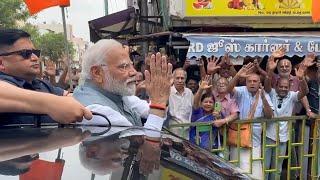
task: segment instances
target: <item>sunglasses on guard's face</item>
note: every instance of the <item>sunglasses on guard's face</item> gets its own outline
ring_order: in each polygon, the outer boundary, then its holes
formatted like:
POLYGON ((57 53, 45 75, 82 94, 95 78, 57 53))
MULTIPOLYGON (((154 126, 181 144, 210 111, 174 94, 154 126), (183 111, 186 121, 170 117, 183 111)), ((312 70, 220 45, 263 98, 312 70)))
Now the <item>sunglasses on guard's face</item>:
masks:
POLYGON ((22 49, 24 50, 15 51, 6 53, 0 54, 0 56, 18 55, 19 55, 25 59, 30 59, 30 58, 32 55, 33 54, 37 56, 38 57, 40 57, 41 53, 41 50, 33 49, 22 49))

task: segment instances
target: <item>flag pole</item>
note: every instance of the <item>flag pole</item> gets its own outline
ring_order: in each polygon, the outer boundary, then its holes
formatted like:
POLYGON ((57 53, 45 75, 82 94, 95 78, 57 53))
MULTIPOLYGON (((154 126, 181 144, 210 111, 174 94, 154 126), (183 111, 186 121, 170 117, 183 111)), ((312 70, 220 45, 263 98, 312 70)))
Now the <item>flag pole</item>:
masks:
POLYGON ((66 21, 65 14, 65 8, 64 6, 60 6, 62 14, 63 27, 64 33, 64 40, 65 52, 67 59, 68 75, 69 79, 68 83, 69 82, 70 89, 71 93, 73 91, 71 72, 71 60, 70 55, 69 51, 70 52, 68 44, 67 33, 66 21))

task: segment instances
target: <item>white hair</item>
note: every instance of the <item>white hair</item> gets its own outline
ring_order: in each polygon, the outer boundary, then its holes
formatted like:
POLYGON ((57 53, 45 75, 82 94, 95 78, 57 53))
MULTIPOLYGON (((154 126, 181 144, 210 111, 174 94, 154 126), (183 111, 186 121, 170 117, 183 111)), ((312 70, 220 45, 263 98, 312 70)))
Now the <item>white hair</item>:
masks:
POLYGON ((92 66, 96 66, 101 64, 105 64, 107 54, 111 53, 111 51, 114 47, 118 47, 118 46, 122 48, 122 44, 117 41, 113 39, 103 39, 101 40, 100 40, 88 49, 85 53, 82 58, 82 70, 80 76, 79 84, 83 84, 86 79, 91 79, 91 77, 90 70, 92 66))
POLYGON ((187 72, 182 68, 178 68, 174 70, 173 73, 173 77, 175 77, 177 72, 178 71, 182 71, 184 75, 185 79, 187 79, 187 72))

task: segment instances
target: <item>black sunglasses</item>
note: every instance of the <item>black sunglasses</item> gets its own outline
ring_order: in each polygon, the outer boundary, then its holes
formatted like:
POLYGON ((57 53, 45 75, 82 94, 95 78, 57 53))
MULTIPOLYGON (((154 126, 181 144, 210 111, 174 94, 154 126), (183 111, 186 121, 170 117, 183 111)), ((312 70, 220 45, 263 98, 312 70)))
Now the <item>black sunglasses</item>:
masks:
POLYGON ((22 49, 24 50, 15 51, 6 53, 0 54, 0 56, 7 56, 12 55, 16 54, 14 55, 19 55, 23 57, 25 59, 29 59, 32 55, 33 54, 37 56, 38 57, 40 57, 41 53, 41 50, 33 49, 22 49))

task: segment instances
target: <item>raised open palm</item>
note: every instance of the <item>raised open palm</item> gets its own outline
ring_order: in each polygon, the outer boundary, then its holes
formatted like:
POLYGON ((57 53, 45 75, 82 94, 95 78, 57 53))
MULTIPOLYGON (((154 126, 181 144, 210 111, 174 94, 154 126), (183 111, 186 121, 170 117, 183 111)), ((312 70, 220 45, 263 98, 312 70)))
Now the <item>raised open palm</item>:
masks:
POLYGON ((309 53, 309 55, 308 53, 302 62, 305 66, 309 67, 315 64, 317 62, 314 62, 314 61, 316 57, 315 53, 309 53))
POLYGON ((242 78, 246 78, 248 77, 250 73, 254 72, 255 66, 254 64, 250 62, 251 63, 249 63, 245 65, 239 70, 237 74, 240 75, 238 76, 242 78))
POLYGON ((271 57, 272 56, 275 58, 280 58, 284 56, 286 51, 286 48, 282 46, 281 47, 273 52, 272 53, 271 57))
POLYGON ((267 63, 267 69, 272 70, 272 71, 276 69, 278 61, 279 60, 274 60, 276 59, 272 56, 270 56, 267 63))
POLYGON ((46 75, 50 76, 54 76, 56 73, 56 66, 54 62, 50 60, 48 62, 47 60, 45 71, 44 71, 46 75))
POLYGON ((211 76, 210 75, 206 75, 204 79, 200 82, 199 87, 199 88, 203 90, 208 89, 212 87, 213 86, 208 84, 210 84, 210 80, 211 76))
POLYGON ((218 63, 218 58, 214 57, 210 58, 208 58, 208 62, 207 67, 208 74, 210 74, 217 71, 217 70, 221 68, 221 66, 216 64, 218 63))
POLYGON ((305 65, 305 63, 302 63, 300 64, 298 70, 296 67, 295 69, 295 73, 298 78, 303 78, 308 67, 308 66, 305 65))

